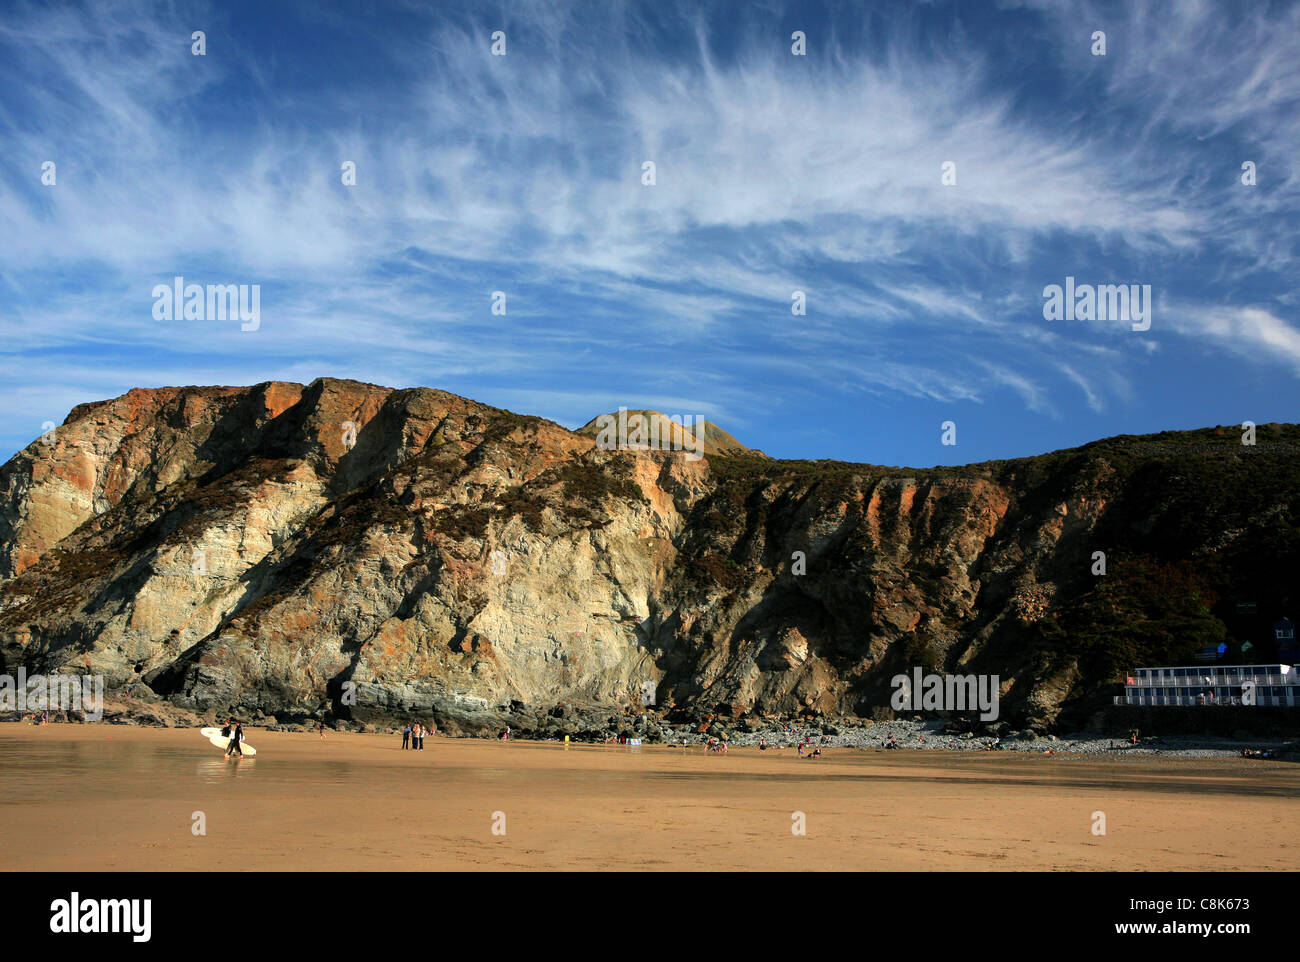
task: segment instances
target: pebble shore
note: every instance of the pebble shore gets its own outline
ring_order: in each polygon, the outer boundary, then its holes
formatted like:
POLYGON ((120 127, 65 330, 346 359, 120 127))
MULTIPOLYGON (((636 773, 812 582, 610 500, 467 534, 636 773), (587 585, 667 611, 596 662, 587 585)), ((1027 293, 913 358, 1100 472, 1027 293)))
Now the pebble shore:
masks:
MULTIPOLYGON (((795 725, 791 734, 779 727, 749 732, 728 733, 728 745, 733 746, 756 746, 763 737, 771 747, 795 747, 808 735, 813 746, 828 748, 884 749, 892 734, 899 750, 985 751, 996 740, 990 735, 944 734, 946 723, 941 720, 922 721, 896 720, 874 723, 866 727, 839 728, 827 726, 832 733, 817 725, 795 725)), ((1102 737, 1081 733, 1069 735, 1037 735, 1031 732, 1012 732, 1002 738, 998 750, 1021 752, 1081 755, 1156 755, 1197 758, 1239 757, 1243 748, 1279 750, 1285 747, 1285 742, 1261 739, 1248 741, 1206 736, 1181 736, 1143 737, 1137 745, 1118 737, 1102 737)), ((663 731, 662 742, 697 744, 707 741, 708 736, 688 731, 663 731)))

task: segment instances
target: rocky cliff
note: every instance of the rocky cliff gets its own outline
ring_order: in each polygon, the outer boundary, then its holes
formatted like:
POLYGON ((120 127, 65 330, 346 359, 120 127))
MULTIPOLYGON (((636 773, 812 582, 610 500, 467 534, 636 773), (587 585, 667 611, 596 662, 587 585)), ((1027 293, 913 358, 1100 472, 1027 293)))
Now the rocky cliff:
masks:
POLYGON ((1125 670, 1137 663, 1187 658, 1204 644, 1254 637, 1296 598, 1299 427, 1266 424, 1248 447, 1235 427, 1112 439, 1039 457, 927 470, 769 459, 729 438, 695 461, 678 452, 600 450, 592 436, 431 389, 394 390, 346 381, 136 390, 114 400, 78 406, 54 433, 38 439, 0 468, 0 669, 102 674, 109 689, 167 701, 180 708, 302 719, 326 714, 363 723, 417 715, 470 732, 508 722, 541 730, 651 702, 660 717, 754 719, 764 715, 868 716, 888 710, 891 677, 919 665, 933 671, 999 674, 1004 715, 1042 726, 1078 722, 1105 703, 1125 670), (1257 615, 1237 616, 1234 601, 1255 601, 1257 615))

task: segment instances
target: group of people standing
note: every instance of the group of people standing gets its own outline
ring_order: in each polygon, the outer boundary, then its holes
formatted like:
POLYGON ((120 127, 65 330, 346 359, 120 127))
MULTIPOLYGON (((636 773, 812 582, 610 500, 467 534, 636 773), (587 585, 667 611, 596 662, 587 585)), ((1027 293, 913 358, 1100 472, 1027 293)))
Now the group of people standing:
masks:
POLYGON ((424 739, 426 735, 435 733, 434 729, 426 727, 419 723, 407 723, 402 730, 402 749, 424 750, 424 739))

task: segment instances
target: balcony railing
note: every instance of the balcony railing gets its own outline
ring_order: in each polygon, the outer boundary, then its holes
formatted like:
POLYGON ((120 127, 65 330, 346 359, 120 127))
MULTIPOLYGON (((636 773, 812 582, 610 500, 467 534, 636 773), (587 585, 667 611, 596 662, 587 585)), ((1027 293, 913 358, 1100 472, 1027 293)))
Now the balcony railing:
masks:
POLYGON ((1241 674, 1229 675, 1217 673, 1212 674, 1207 672, 1203 675, 1174 677, 1165 675, 1132 675, 1136 680, 1135 685, 1139 687, 1177 687, 1237 684, 1252 681, 1259 685, 1284 685, 1297 683, 1297 675, 1293 673, 1241 674))
MULTIPOLYGON (((1113 697, 1113 704, 1121 706, 1153 706, 1157 707, 1178 706, 1211 707, 1222 706, 1240 706, 1244 704, 1239 697, 1218 697, 1211 699, 1200 700, 1194 693, 1189 695, 1154 696, 1119 695, 1113 697)), ((1300 707, 1300 698, 1293 696, 1260 695, 1255 696, 1254 706, 1277 707, 1300 707)))
POLYGON ((1166 677, 1138 677, 1134 685, 1128 687, 1176 687, 1193 688, 1220 687, 1226 685, 1238 685, 1248 682, 1253 682, 1257 685, 1297 685, 1297 676, 1293 674, 1284 675, 1278 674, 1260 675, 1226 677, 1228 676, 1166 677))

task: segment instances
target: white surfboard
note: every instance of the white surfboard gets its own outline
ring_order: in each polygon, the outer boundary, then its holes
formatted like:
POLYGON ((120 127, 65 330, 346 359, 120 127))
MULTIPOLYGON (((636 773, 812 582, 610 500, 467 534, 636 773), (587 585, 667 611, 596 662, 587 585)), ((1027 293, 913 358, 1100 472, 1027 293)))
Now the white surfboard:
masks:
MULTIPOLYGON (((212 744, 224 750, 229 748, 230 736, 222 736, 220 728, 211 727, 201 729, 201 734, 209 739, 212 744)), ((243 754, 247 756, 256 756, 256 750, 249 745, 246 741, 241 741, 240 746, 243 754)))

